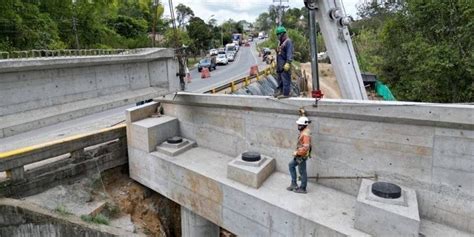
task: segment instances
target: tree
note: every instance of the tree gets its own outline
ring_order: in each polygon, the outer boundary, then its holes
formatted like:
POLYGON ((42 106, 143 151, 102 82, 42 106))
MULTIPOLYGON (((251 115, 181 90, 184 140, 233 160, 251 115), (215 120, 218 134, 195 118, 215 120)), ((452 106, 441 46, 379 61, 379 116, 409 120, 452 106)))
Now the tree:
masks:
POLYGON ((474 1, 459 1, 451 0, 449 1, 407 1, 402 10, 396 13, 395 17, 384 24, 381 36, 382 51, 381 74, 383 80, 388 83, 397 98, 404 100, 430 102, 474 102, 474 45, 472 40, 474 29, 474 1))
POLYGON ((211 30, 210 32, 209 26, 200 18, 198 17, 194 17, 190 19, 187 29, 189 36, 192 40, 193 41, 191 49, 197 54, 198 53, 202 50, 210 48, 212 45, 211 38, 212 40, 211 30))
POLYGON ((262 13, 261 13, 256 20, 255 24, 256 28, 260 31, 267 31, 271 29, 272 28, 271 23, 270 17, 268 13, 266 12, 262 13))
POLYGON ((178 23, 178 26, 179 28, 184 27, 184 26, 190 18, 194 16, 194 13, 191 8, 183 4, 179 4, 176 8, 176 19, 178 23))

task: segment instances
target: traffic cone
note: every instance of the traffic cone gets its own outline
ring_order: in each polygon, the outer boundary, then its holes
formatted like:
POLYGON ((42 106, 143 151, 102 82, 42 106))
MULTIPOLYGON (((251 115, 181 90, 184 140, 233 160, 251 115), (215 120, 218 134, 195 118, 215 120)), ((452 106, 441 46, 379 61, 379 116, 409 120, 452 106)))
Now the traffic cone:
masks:
POLYGON ((252 67, 251 65, 249 76, 257 76, 258 74, 258 65, 253 65, 252 67))
POLYGON ((210 77, 210 73, 208 68, 203 68, 201 71, 201 78, 204 79, 210 77))

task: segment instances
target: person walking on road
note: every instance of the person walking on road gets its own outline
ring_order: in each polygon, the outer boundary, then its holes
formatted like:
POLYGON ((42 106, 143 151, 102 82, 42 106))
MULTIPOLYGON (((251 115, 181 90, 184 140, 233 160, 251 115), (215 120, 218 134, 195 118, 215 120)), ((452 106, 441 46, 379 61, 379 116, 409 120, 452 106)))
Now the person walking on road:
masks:
POLYGON ((311 151, 311 132, 308 126, 310 124, 310 120, 307 117, 303 116, 296 121, 300 133, 298 137, 297 147, 293 154, 293 160, 289 162, 289 170, 291 177, 291 185, 286 189, 289 191, 293 191, 297 193, 307 193, 306 189, 307 183, 307 179, 306 162, 309 157, 310 159, 311 151), (301 177, 301 184, 298 188, 297 181, 296 170, 296 166, 298 166, 298 170, 301 177))
POLYGON ((294 50, 292 40, 287 36, 287 32, 284 26, 280 26, 275 30, 279 40, 277 51, 277 67, 278 81, 279 85, 276 92, 275 92, 274 96, 278 98, 286 98, 290 96, 291 88, 291 65, 293 58, 293 54, 294 50))

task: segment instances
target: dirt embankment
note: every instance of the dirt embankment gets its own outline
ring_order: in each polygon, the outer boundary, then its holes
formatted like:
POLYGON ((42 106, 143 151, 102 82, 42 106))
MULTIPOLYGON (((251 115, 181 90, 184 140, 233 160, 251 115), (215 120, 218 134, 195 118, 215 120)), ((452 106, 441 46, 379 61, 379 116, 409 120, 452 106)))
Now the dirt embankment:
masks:
POLYGON ((109 196, 120 209, 121 212, 131 215, 132 221, 137 228, 139 232, 143 233, 149 236, 181 236, 181 231, 180 206, 172 201, 132 180, 128 177, 127 168, 118 168, 107 171, 102 175, 106 191, 109 196))
MULTIPOLYGON (((324 98, 334 99, 338 99, 342 98, 339 86, 337 81, 331 64, 320 63, 318 64, 319 70, 320 88, 324 94, 324 98)), ((302 75, 306 75, 308 82, 308 90, 307 95, 311 95, 312 82, 311 69, 311 63, 301 63, 301 69, 302 75)))

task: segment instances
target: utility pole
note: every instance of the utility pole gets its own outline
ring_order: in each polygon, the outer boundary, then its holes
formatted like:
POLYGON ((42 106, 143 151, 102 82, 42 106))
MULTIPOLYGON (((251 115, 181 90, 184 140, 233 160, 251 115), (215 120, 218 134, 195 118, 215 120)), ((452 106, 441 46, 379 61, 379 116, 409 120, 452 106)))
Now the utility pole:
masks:
POLYGON ((178 61, 178 71, 176 75, 179 77, 180 83, 180 88, 183 92, 185 89, 185 83, 184 79, 186 75, 185 70, 185 60, 184 56, 185 52, 185 46, 179 46, 178 31, 176 25, 173 3, 173 0, 169 0, 169 5, 172 23, 174 31, 174 38, 175 50, 178 61))
POLYGON ((77 26, 76 11, 77 13, 76 6, 76 1, 78 0, 72 0, 73 8, 73 17, 72 15, 73 30, 75 35, 75 39, 76 49, 80 49, 79 41, 77 31, 77 26))
POLYGON ((282 19, 285 8, 289 8, 289 6, 283 6, 282 3, 284 2, 288 3, 290 1, 288 0, 273 0, 274 4, 275 2, 279 2, 279 5, 277 6, 278 16, 278 25, 281 26, 282 26, 282 19))
POLYGON ((156 33, 157 10, 157 7, 159 3, 159 0, 152 0, 153 17, 152 36, 152 47, 155 47, 156 33))

